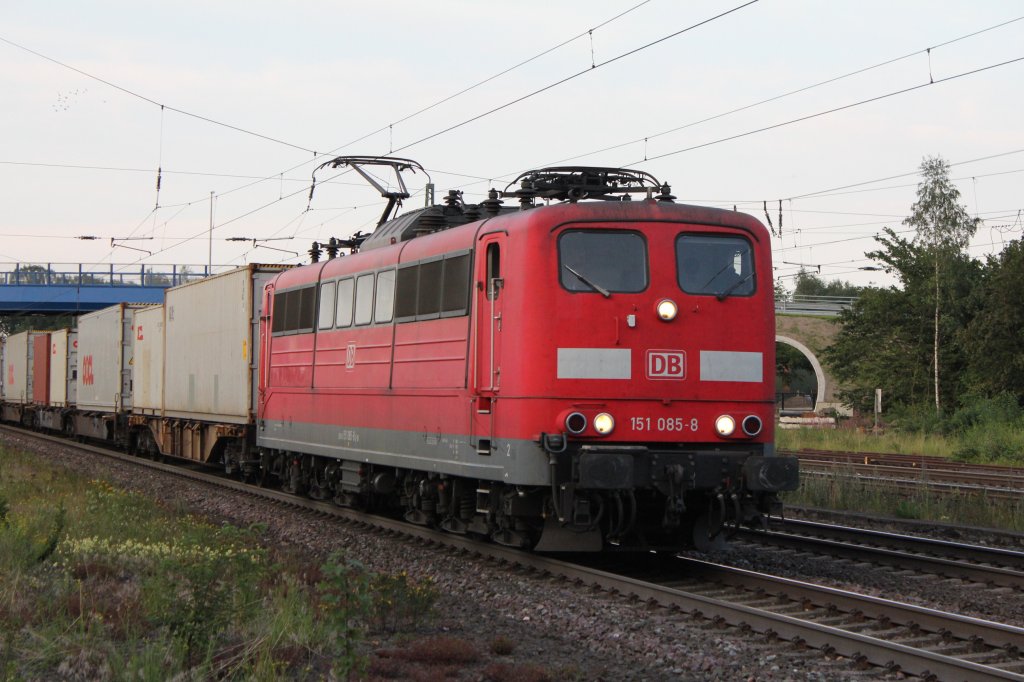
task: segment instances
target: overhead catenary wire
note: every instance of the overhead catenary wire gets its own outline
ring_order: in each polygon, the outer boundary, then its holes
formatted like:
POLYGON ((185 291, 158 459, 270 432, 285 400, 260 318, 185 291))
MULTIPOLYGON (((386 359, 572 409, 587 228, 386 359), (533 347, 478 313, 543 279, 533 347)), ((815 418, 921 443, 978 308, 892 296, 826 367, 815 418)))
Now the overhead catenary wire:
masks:
MULTIPOLYGON (((559 86, 587 73, 654 46, 658 44, 733 13, 741 9, 759 2, 759 0, 749 0, 749 1, 726 11, 657 39, 566 77, 472 117, 397 148, 393 148, 393 144, 389 143, 389 154, 397 153, 421 143, 435 138, 526 100, 541 93, 559 86)), ((330 152, 318 155, 313 161, 323 157, 331 155, 342 149, 374 135, 386 129, 390 130, 393 124, 389 125, 335 148, 330 152)), ((633 10, 628 10, 604 22, 601 26, 606 25, 633 10)), ((275 205, 271 202, 249 212, 246 216, 273 205, 275 205)), ((284 171, 289 172, 305 165, 307 162, 284 171)), ((241 188, 247 187, 262 181, 257 181, 241 188)), ((566 41, 563 45, 579 37, 566 41)), ((631 8, 636 9, 644 3, 631 8)), ((272 175, 263 180, 276 177, 272 175)), ((342 174, 352 171, 346 170, 342 174)), ((513 69, 507 69, 505 73, 513 69)), ((473 86, 465 90, 471 90, 473 86)))
POLYGON ((556 165, 598 154, 623 148, 643 142, 644 146, 644 161, 648 160, 648 140, 660 137, 716 120, 824 86, 903 61, 941 47, 947 46, 1009 25, 1024 20, 1022 16, 995 25, 953 38, 924 49, 920 49, 836 76, 832 77, 748 104, 659 132, 646 134, 645 136, 572 156, 544 163, 545 166, 556 165))
POLYGON ((1024 61, 1024 56, 1003 61, 924 83, 864 99, 836 107, 736 134, 680 149, 656 155, 626 164, 622 167, 628 168, 648 162, 692 151, 795 124, 893 97, 910 93, 928 87, 945 83, 1024 61))
POLYGON ((457 129, 514 105, 594 71, 693 30, 730 15, 759 2, 759 0, 750 0, 742 4, 640 46, 627 51, 556 81, 443 129, 409 143, 394 150, 399 152, 457 129))
MULTIPOLYGON (((647 4, 650 0, 643 1, 581 33, 497 73, 473 84, 453 94, 436 101, 429 105, 402 117, 385 126, 335 147, 324 153, 313 152, 313 158, 268 176, 254 177, 253 182, 218 193, 222 197, 253 186, 298 169, 322 159, 333 155, 345 148, 369 138, 386 130, 392 130, 393 126, 407 121, 452 100, 561 48, 596 30, 608 25, 647 4)), ((394 145, 389 144, 389 149, 394 145)))
POLYGON ((386 130, 391 130, 393 126, 407 121, 495 80, 561 48, 566 46, 587 35, 592 36, 593 31, 597 30, 621 18, 647 4, 650 0, 643 1, 621 12, 593 27, 521 61, 516 64, 432 103, 418 110, 404 116, 384 126, 334 148, 322 156, 328 156, 352 145, 374 136, 386 130))
POLYGON ((198 114, 162 103, 118 84, 75 67, 4 37, 0 35, 0 41, 18 49, 22 50, 93 80, 97 81, 126 94, 141 100, 179 114, 242 133, 309 153, 315 153, 313 150, 276 138, 223 122, 198 114))
MULTIPOLYGON (((278 198, 282 200, 286 197, 283 196, 284 192, 283 191, 275 193, 278 194, 278 198)), ((247 215, 251 215, 251 213, 238 217, 240 218, 247 217, 247 215)), ((155 221, 155 216, 149 215, 151 216, 146 216, 149 218, 153 218, 155 221)), ((160 208, 167 208, 162 206, 161 206, 160 208)), ((277 177, 279 176, 274 176, 277 177)), ((261 209, 256 209, 259 210, 261 209)))
MULTIPOLYGON (((558 86, 595 69, 615 62, 714 21, 729 15, 751 5, 756 4, 760 0, 749 0, 749 1, 713 16, 618 55, 596 65, 593 69, 589 68, 536 90, 528 94, 505 103, 488 111, 434 133, 426 137, 393 150, 391 153, 396 153, 420 143, 439 136, 513 105, 517 103, 558 86)), ((302 192, 296 192, 266 203, 212 228, 213 231, 222 226, 252 215, 302 192)), ((346 170, 337 175, 341 175, 350 171, 346 170)), ((277 176, 268 176, 267 180, 277 176)))
MULTIPOLYGON (((397 122, 405 121, 471 90, 557 49, 585 35, 591 35, 593 31, 607 25, 646 4, 649 0, 644 1, 608 19, 587 31, 580 34, 493 76, 477 83, 457 93, 404 117, 397 122)), ((128 94, 161 107, 161 112, 165 108, 163 104, 125 88, 59 61, 48 56, 15 43, 0 36, 0 40, 25 51, 103 83, 128 94)), ((303 151, 313 154, 313 162, 324 156, 328 156, 338 149, 322 155, 313 150, 230 125, 172 107, 165 107, 172 111, 193 117, 273 141, 279 142, 303 151)), ((220 193, 221 196, 255 185, 306 165, 307 161, 303 163, 273 175, 264 177, 237 188, 220 193)), ((222 224, 227 224, 261 211, 294 195, 284 195, 280 193, 277 201, 267 203, 222 224)), ((207 199, 203 197, 194 201, 184 202, 184 205, 191 205, 207 199)), ((156 208, 160 208, 158 195, 156 208)), ((388 125, 389 130, 393 129, 393 123, 388 125)), ((158 170, 158 192, 160 182, 158 170)), ((363 138, 371 136, 376 133, 371 133, 363 138)), ((751 0, 750 5, 758 0, 751 0)), ((138 225, 132 233, 139 229, 138 225)), ((212 233, 214 227, 208 230, 212 233)))

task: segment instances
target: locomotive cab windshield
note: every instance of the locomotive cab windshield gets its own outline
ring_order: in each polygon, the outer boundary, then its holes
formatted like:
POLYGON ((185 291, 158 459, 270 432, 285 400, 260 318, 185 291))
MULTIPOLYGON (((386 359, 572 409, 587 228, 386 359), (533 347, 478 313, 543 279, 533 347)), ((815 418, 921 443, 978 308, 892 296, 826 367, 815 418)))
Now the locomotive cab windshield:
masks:
POLYGON ((618 230, 571 230, 562 233, 557 240, 561 265, 561 285, 570 292, 598 292, 607 298, 614 292, 633 293, 644 291, 648 284, 648 270, 646 242, 640 233, 618 230))
POLYGON ((678 236, 675 246, 679 286, 686 293, 696 295, 712 295, 722 299, 730 295, 751 296, 755 293, 755 279, 754 260, 750 242, 742 236, 714 234, 693 234, 683 233, 678 236))

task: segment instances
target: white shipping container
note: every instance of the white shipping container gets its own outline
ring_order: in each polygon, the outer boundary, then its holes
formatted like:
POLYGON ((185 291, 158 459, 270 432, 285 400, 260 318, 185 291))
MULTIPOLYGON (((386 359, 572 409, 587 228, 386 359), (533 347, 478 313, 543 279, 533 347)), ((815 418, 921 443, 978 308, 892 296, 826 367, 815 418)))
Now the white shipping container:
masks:
POLYGON ((29 332, 25 331, 9 336, 4 345, 4 374, 3 399, 8 402, 17 403, 31 402, 31 392, 30 382, 32 369, 29 352, 31 345, 29 341, 29 332))
POLYGON ((165 416, 231 423, 247 423, 255 412, 255 404, 260 312, 264 285, 287 266, 251 265, 167 290, 165 294, 164 311, 165 334, 163 391, 165 416))
POLYGON ((80 317, 78 323, 78 374, 76 383, 77 405, 80 410, 90 410, 104 412, 114 412, 130 408, 132 396, 132 371, 134 340, 133 317, 135 310, 144 306, 125 304, 119 304, 80 317))
POLYGON ((162 408, 164 338, 164 307, 159 305, 142 309, 135 312, 135 339, 133 375, 133 391, 132 412, 138 414, 160 415, 162 408))
POLYGON ((77 332, 66 329, 50 332, 50 385, 48 405, 56 407, 64 407, 75 404, 76 385, 75 385, 77 332))

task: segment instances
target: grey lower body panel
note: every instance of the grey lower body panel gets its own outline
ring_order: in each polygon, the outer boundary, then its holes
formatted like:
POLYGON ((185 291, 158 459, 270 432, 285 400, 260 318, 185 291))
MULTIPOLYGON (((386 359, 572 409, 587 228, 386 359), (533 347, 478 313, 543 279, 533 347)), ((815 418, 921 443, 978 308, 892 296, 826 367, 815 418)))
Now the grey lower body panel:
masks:
POLYGON ((468 435, 430 432, 414 432, 346 427, 277 421, 265 421, 257 428, 257 446, 387 466, 440 473, 471 478, 500 481, 510 485, 549 486, 550 476, 547 456, 537 443, 525 440, 497 439, 490 443, 490 454, 481 454, 468 435))

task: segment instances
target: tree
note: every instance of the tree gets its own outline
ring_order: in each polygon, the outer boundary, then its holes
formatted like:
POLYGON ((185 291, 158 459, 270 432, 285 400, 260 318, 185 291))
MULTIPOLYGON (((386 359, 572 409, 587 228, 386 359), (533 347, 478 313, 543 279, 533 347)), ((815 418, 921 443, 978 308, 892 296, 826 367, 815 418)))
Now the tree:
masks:
POLYGON ((959 203, 960 193, 950 180, 948 163, 940 157, 930 157, 924 159, 921 165, 923 180, 917 187, 917 200, 912 207, 912 214, 904 221, 905 225, 915 228, 917 232, 915 241, 931 253, 934 269, 933 374, 935 410, 938 414, 942 410, 941 393, 940 358, 942 295, 941 266, 951 258, 963 253, 981 221, 970 217, 965 208, 959 203))
POLYGON ((926 371, 928 350, 922 328, 921 310, 906 293, 895 287, 866 289, 850 309, 841 312, 839 318, 841 328, 834 343, 825 350, 823 357, 841 387, 838 392, 840 400, 862 412, 871 412, 876 388, 882 388, 886 396, 886 404, 896 409, 912 405, 928 395, 929 384, 926 371))
MULTIPOLYGON (((886 396, 886 404, 897 411, 925 407, 934 399, 934 372, 929 371, 934 360, 933 265, 934 253, 921 244, 899 237, 891 228, 885 228, 883 236, 877 237, 880 248, 865 255, 885 265, 885 270, 899 279, 899 285, 886 288, 869 287, 863 290, 852 308, 839 314, 840 330, 835 341, 824 353, 824 359, 841 385, 840 398, 857 409, 870 410, 875 388, 882 388, 886 396)), ((979 310, 978 298, 974 291, 983 278, 981 264, 961 252, 947 259, 943 284, 947 296, 939 335, 950 342, 941 345, 939 361, 945 369, 941 376, 941 393, 955 401, 963 391, 966 362, 958 331, 966 327, 979 310)))
POLYGON ((1021 285, 1024 280, 1024 242, 1019 239, 1007 246, 998 257, 989 257, 986 274, 979 288, 980 311, 961 333, 961 343, 967 354, 970 387, 991 397, 1006 391, 1012 394, 1024 405, 1024 354, 1022 350, 1021 331, 1024 327, 1024 299, 1021 295, 1021 285))
POLYGON ((78 319, 73 315, 53 314, 51 315, 0 315, 0 339, 24 331, 52 331, 67 328, 76 328, 78 319))
POLYGON ((779 278, 774 281, 774 292, 773 290, 774 300, 776 303, 789 300, 789 293, 779 278))
POLYGON ((801 268, 795 279, 794 295, 853 297, 857 297, 863 288, 842 280, 835 280, 827 282, 820 277, 801 268))

